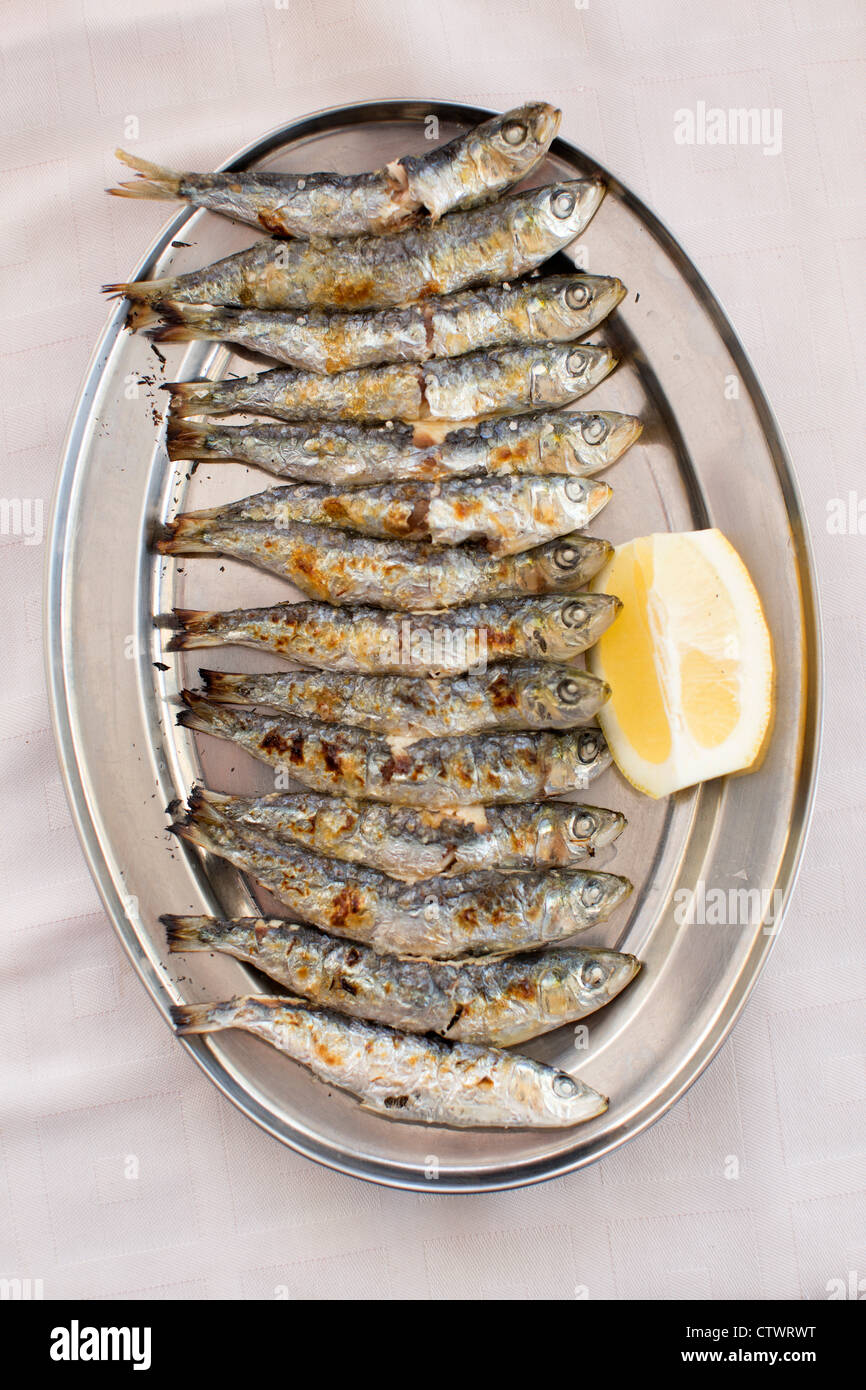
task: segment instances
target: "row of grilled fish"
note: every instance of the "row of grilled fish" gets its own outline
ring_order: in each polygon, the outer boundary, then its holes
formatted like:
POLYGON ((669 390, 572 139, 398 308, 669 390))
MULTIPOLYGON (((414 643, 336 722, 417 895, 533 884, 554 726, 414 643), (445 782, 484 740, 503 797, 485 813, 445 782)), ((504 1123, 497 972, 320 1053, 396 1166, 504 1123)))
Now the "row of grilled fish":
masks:
POLYGON ((638 420, 612 412, 554 412, 594 387, 616 363, 608 348, 574 343, 603 320, 625 293, 618 279, 580 274, 518 281, 582 231, 604 195, 598 180, 573 180, 491 203, 540 162, 555 131, 559 114, 540 104, 501 116, 420 160, 402 159, 371 175, 179 175, 124 157, 147 178, 116 193, 179 198, 297 240, 261 243, 191 275, 108 288, 133 300, 130 322, 160 341, 229 341, 287 366, 244 379, 175 383, 167 437, 170 457, 250 462, 296 484, 176 519, 153 537, 162 553, 233 555, 279 574, 314 601, 219 614, 176 611, 171 650, 233 642, 276 652, 309 668, 252 676, 203 671, 204 693, 185 692, 179 723, 230 740, 308 789, 253 798, 196 790, 173 832, 249 874, 301 920, 165 918, 171 950, 221 950, 262 971, 295 997, 252 996, 174 1010, 178 1031, 251 1030, 379 1113, 433 1124, 572 1125, 605 1109, 606 1099, 566 1073, 499 1050, 584 1016, 616 996, 640 967, 621 953, 558 944, 605 919, 631 890, 627 879, 579 865, 614 842, 626 823, 615 811, 540 799, 584 788, 611 760, 600 729, 584 727, 610 692, 571 662, 615 619, 619 600, 580 592, 611 553, 607 543, 578 534, 607 502, 611 490, 590 476, 616 459, 641 431, 638 420), (280 423, 198 423, 187 416, 266 414, 280 423))

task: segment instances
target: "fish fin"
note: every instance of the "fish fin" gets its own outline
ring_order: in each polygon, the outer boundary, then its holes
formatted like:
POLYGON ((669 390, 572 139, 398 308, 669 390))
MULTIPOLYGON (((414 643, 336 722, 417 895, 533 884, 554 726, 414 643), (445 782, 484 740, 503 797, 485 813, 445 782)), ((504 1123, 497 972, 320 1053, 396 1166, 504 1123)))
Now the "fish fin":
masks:
MULTIPOLYGON (((180 726, 201 732, 215 732, 214 727, 216 721, 215 712, 211 710, 206 700, 196 697, 191 691, 183 690, 182 695, 187 707, 179 711, 176 717, 176 722, 180 726)), ((193 791, 190 797, 190 807, 192 812, 196 811, 200 805, 193 791)))
POLYGON ((223 456, 210 448, 207 443, 208 426, 187 421, 170 414, 167 421, 167 433, 166 437, 168 454, 171 460, 196 459, 212 458, 219 459, 223 456))
POLYGON ((230 1024, 223 1020, 222 1010, 225 1006, 206 1004, 172 1005, 170 1010, 172 1025, 179 1034, 200 1033, 219 1031, 230 1024))
POLYGON ((201 531, 208 518, 202 515, 181 514, 171 522, 154 524, 151 534, 151 546, 161 554, 172 555, 185 555, 210 554, 213 548, 209 543, 201 538, 201 531))
POLYGON ((221 645, 221 639, 208 632, 209 625, 221 615, 213 611, 185 609, 177 608, 170 614, 157 615, 155 626, 174 630, 175 634, 168 644, 167 650, 173 651, 201 645, 221 645))
POLYGON ((172 914, 162 914, 159 919, 165 928, 169 950, 173 952, 201 951, 211 949, 209 944, 203 935, 203 927, 214 919, 198 916, 180 916, 172 914))
POLYGON ((112 297, 144 301, 150 303, 160 300, 170 299, 177 285, 175 277, 168 277, 149 281, 123 282, 105 284, 101 287, 103 292, 112 297))
POLYGON ((201 668, 198 673, 204 684, 204 693, 210 700, 219 703, 236 703, 237 691, 249 680, 249 676, 241 674, 233 674, 210 670, 201 668))
POLYGON ((169 391, 171 395, 170 411, 177 417, 183 418, 188 415, 207 415, 216 411, 213 396, 214 383, 204 379, 185 382, 165 383, 160 389, 169 391))
POLYGON ((160 317, 165 321, 150 332, 149 336, 157 342, 212 340, 215 335, 222 337, 227 322, 231 315, 221 317, 209 306, 183 304, 179 301, 166 300, 153 304, 153 321, 160 317))
POLYGON ((122 197, 163 200, 181 200, 180 186, 184 176, 180 173, 128 153, 118 148, 115 152, 115 157, 130 168, 136 171, 137 180, 119 182, 119 186, 106 190, 111 194, 122 197))
POLYGON ((196 810, 203 805, 220 807, 234 800, 231 795, 218 792, 206 787, 198 782, 192 789, 189 796, 189 804, 192 810, 196 810))

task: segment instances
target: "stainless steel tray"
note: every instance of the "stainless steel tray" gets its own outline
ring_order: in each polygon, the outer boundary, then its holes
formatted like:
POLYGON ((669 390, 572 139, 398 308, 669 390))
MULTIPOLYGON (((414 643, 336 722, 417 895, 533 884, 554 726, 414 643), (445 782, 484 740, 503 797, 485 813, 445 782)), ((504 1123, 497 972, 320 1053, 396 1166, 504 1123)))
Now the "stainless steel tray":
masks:
MULTIPOLYGON (((257 1040, 239 1033, 182 1042, 221 1091, 261 1127, 306 1156, 357 1177, 419 1190, 474 1191, 531 1183, 591 1163, 655 1121, 699 1075, 730 1031, 766 959, 795 877, 811 805, 820 730, 820 639, 814 579, 799 497, 779 432, 750 365, 718 303, 673 237, 637 198, 573 146, 559 139, 534 183, 596 170, 609 180, 609 195, 571 257, 588 269, 620 275, 630 292, 608 326, 592 338, 617 344, 623 364, 590 398, 594 406, 638 412, 647 423, 642 440, 607 474, 616 492, 593 530, 615 541, 654 531, 719 526, 743 555, 765 603, 778 663, 778 711, 772 741, 759 772, 710 783, 657 804, 636 794, 613 769, 592 787, 592 801, 624 810, 630 820, 613 865, 636 883, 631 904, 592 939, 639 954, 645 967, 632 989, 577 1031, 566 1027, 526 1048, 535 1056, 572 1070, 612 1098, 608 1113, 576 1131, 470 1133, 410 1126, 372 1116, 257 1040), (701 883, 724 892, 735 920, 725 925, 681 924, 683 893, 701 883), (758 890, 763 906, 751 919, 741 889, 758 890)), ((237 649, 167 656, 151 615, 175 606, 229 608, 287 597, 281 582, 228 560, 159 561, 146 550, 148 526, 182 506, 203 506, 268 487, 267 476, 238 466, 172 467, 165 455, 160 365, 146 339, 126 333, 118 304, 97 349, 70 430, 56 492, 48 559, 46 641, 49 685, 60 760, 82 843, 117 933, 161 1013, 182 999, 213 999, 262 985, 255 973, 224 957, 166 957, 159 913, 254 909, 243 878, 222 863, 204 866, 166 834, 165 806, 201 776, 219 789, 270 789, 269 773, 241 752, 175 727, 172 698, 182 684, 194 684, 199 656, 224 669, 267 669, 280 663, 237 649)), ((322 112, 276 130, 240 153, 225 168, 364 170, 425 147, 425 119, 435 115, 442 140, 491 113, 432 100, 362 103, 322 112)), ((255 234, 216 217, 181 211, 148 252, 137 274, 191 270, 249 243, 255 234)), ((249 367, 249 360, 218 346, 168 347, 164 380, 249 367)))

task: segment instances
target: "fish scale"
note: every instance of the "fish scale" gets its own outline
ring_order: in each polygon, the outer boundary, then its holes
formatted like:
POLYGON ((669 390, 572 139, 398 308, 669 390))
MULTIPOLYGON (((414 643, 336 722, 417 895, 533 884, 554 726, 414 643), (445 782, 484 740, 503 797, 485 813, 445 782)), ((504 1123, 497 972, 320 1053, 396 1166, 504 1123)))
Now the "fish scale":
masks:
POLYGON ((396 481, 518 475, 591 475, 615 462, 640 435, 642 424, 636 417, 611 411, 585 412, 542 411, 538 413, 489 419, 470 427, 444 430, 440 438, 433 438, 430 426, 416 426, 393 422, 385 427, 326 421, 305 425, 257 420, 241 425, 223 424, 213 419, 205 423, 170 415, 167 422, 167 447, 170 459, 202 459, 210 462, 235 461, 263 469, 277 476, 327 484, 359 486, 396 481))
POLYGON ((210 701, 240 705, 266 705, 288 714, 329 723, 344 723, 384 735, 411 736, 417 738, 478 733, 493 729, 572 728, 592 718, 611 693, 608 685, 581 669, 542 662, 514 662, 490 666, 485 670, 451 677, 373 676, 330 671, 299 670, 261 673, 234 673, 200 669, 205 695, 210 701))
POLYGON ((467 1128, 492 1126, 506 1128, 566 1127, 585 1121, 607 1109, 607 1099, 575 1077, 518 1054, 394 1030, 288 998, 246 997, 214 1005, 184 1005, 172 1007, 172 1021, 180 1034, 219 1032, 229 1027, 247 1030, 312 1070, 324 1083, 345 1089, 357 1097, 365 1109, 406 1121, 467 1128))
POLYGON ((361 730, 215 704, 184 690, 187 707, 178 714, 179 725, 226 739, 316 790, 410 806, 472 805, 521 801, 583 789, 610 764, 610 755, 600 730, 590 727, 568 732, 516 732, 421 740, 402 750, 361 730))
POLYGON ((635 957, 604 949, 562 948, 510 957, 450 963, 379 955, 363 945, 349 944, 314 928, 277 919, 248 918, 223 920, 207 917, 163 916, 171 952, 222 951, 260 970, 294 994, 346 1014, 413 1032, 436 1032, 452 1040, 501 1047, 512 1046, 593 1013, 621 992, 641 968, 635 957))

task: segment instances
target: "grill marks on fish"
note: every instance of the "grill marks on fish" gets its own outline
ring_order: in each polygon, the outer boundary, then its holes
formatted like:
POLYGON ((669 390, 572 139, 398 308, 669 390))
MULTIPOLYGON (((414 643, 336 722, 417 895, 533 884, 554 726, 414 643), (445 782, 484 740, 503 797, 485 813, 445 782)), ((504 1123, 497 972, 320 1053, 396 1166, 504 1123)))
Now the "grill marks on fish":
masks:
POLYGON ((200 270, 174 277, 104 286, 108 292, 151 303, 166 300, 273 310, 318 307, 352 310, 388 308, 482 284, 494 284, 519 278, 581 234, 602 200, 605 184, 595 179, 568 181, 519 193, 488 206, 449 213, 436 224, 409 229, 398 237, 364 236, 327 242, 317 240, 263 241, 200 270))
POLYGON ((631 891, 631 883, 616 875, 577 869, 503 873, 480 871, 404 884, 375 869, 322 856, 262 834, 224 816, 217 805, 204 800, 191 808, 185 819, 170 828, 183 839, 230 862, 262 884, 300 918, 338 936, 351 938, 384 953, 451 959, 467 955, 503 954, 555 944, 604 920, 631 891))
POLYGON ((545 406, 562 406, 587 393, 615 368, 616 359, 608 347, 594 345, 544 344, 470 353, 458 358, 435 358, 419 366, 395 364, 339 372, 330 377, 316 372, 277 369, 243 378, 169 383, 162 388, 171 392, 171 411, 178 417, 258 413, 286 420, 380 421, 467 420, 494 414, 531 412, 545 406))
POLYGON ((561 112, 546 103, 529 103, 486 121, 421 157, 405 156, 376 171, 361 174, 311 173, 263 173, 247 170, 205 174, 173 171, 117 149, 115 156, 137 172, 138 177, 107 191, 118 196, 136 198, 179 199, 280 236, 329 237, 391 232, 412 226, 426 213, 435 221, 446 212, 491 201, 531 173, 544 156, 559 127, 561 112))
POLYGON ((335 485, 371 485, 391 481, 452 479, 489 475, 591 475, 614 463, 639 436, 642 423, 635 417, 615 412, 572 412, 552 411, 487 420, 472 427, 445 431, 438 441, 430 439, 429 427, 400 424, 381 426, 320 422, 316 426, 258 421, 240 425, 206 424, 169 415, 167 425, 167 447, 171 459, 205 459, 212 462, 235 461, 258 467, 279 477, 335 485))
POLYGON ((593 727, 565 732, 510 732, 422 740, 399 752, 392 744, 360 730, 214 704, 187 691, 182 692, 188 708, 178 714, 180 725, 235 742, 256 758, 278 768, 288 768, 297 779, 316 790, 412 806, 440 806, 521 801, 583 789, 610 764, 610 754, 600 730, 593 727))
POLYGON ((622 604, 616 597, 600 594, 583 594, 571 598, 539 597, 508 602, 470 605, 432 614, 415 613, 410 617, 398 617, 378 607, 361 606, 345 609, 326 604, 286 603, 264 608, 220 612, 179 609, 155 620, 158 626, 174 629, 168 650, 184 650, 230 644, 267 650, 307 666, 362 673, 436 676, 476 670, 490 662, 527 658, 559 663, 572 661, 592 644, 615 618, 622 604))
POLYGON ((251 562, 294 584, 307 596, 337 605, 372 603, 386 609, 417 612, 436 610, 469 603, 490 603, 529 594, 576 593, 600 569, 612 550, 607 542, 575 533, 515 555, 491 555, 485 548, 474 546, 443 548, 426 543, 377 540, 341 533, 337 542, 331 529, 307 525, 233 521, 225 525, 207 522, 186 527, 182 521, 175 535, 159 535, 155 548, 168 555, 220 554, 251 562))
POLYGON ((475 959, 451 963, 379 955, 363 945, 350 945, 317 929, 276 919, 253 918, 226 920, 204 917, 163 917, 171 952, 221 951, 255 967, 293 993, 348 1015, 416 1033, 434 1032, 455 1041, 502 1047, 512 1046, 593 1013, 619 994, 641 968, 636 957, 602 949, 561 948, 498 959, 475 959))
POLYGON ((428 541, 436 545, 456 545, 468 542, 484 542, 491 553, 503 555, 517 553, 588 525, 608 501, 612 490, 600 481, 568 477, 541 478, 516 476, 445 482, 394 482, 370 488, 341 489, 310 483, 275 488, 227 505, 180 515, 164 529, 163 542, 194 542, 214 528, 223 531, 239 523, 267 524, 282 531, 288 526, 303 523, 357 532, 374 538, 428 541))
POLYGON ((610 695, 609 686, 583 670, 539 662, 514 662, 459 676, 437 678, 357 675, 328 671, 292 671, 252 674, 200 670, 206 697, 213 702, 240 705, 265 705, 295 717, 356 726, 380 734, 421 738, 525 728, 571 728, 590 720, 610 695))
POLYGON ((197 787, 189 797, 192 811, 204 803, 213 804, 223 817, 252 831, 326 855, 371 867, 406 882, 485 869, 507 871, 576 866, 612 843, 627 825, 623 815, 597 807, 556 802, 526 803, 430 809, 355 801, 317 793, 277 793, 260 797, 232 796, 197 787))
POLYGON ((264 311, 193 305, 167 300, 148 306, 134 305, 129 314, 129 327, 147 329, 154 342, 227 341, 304 371, 334 373, 385 363, 424 363, 428 358, 453 357, 479 350, 551 342, 570 342, 593 330, 617 305, 627 291, 620 281, 612 277, 577 274, 467 291, 401 308, 354 314, 320 310, 264 311))
POLYGON ((354 1018, 295 999, 250 996, 214 1005, 183 1005, 172 1008, 173 1021, 180 1034, 216 1032, 237 1027, 253 1033, 312 1070, 320 1080, 353 1093, 366 1109, 408 1121, 465 1128, 492 1127, 518 1128, 567 1127, 587 1120, 607 1109, 607 1099, 568 1074, 514 1053, 428 1036, 418 1036, 354 1018))

